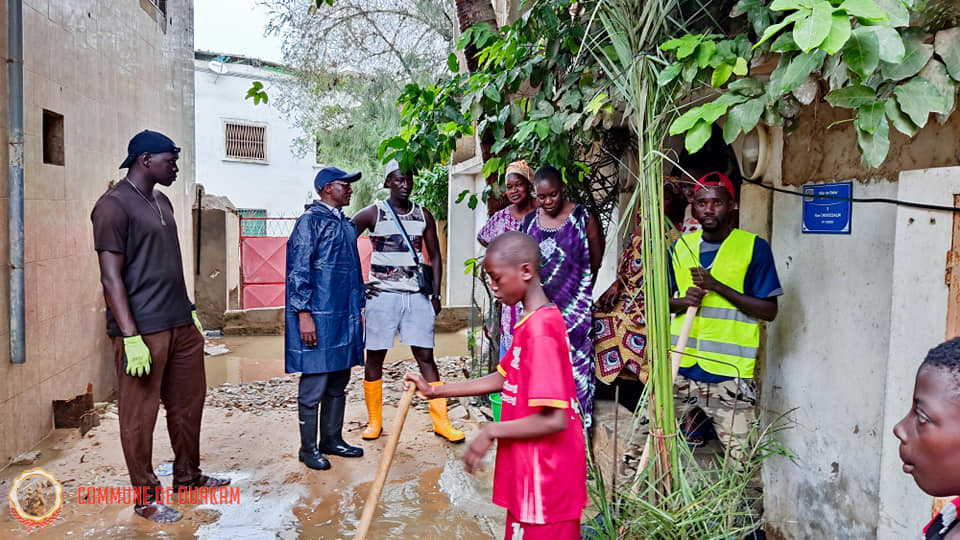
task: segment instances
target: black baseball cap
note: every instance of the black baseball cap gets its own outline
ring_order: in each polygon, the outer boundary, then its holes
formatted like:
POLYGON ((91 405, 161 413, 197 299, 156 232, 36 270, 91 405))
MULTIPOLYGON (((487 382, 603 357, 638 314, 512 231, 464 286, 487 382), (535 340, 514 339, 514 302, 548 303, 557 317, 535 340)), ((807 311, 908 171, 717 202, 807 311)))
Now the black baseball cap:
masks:
POLYGON ((137 157, 145 153, 157 154, 161 153, 170 152, 180 153, 181 149, 168 137, 158 132, 148 130, 144 130, 133 137, 128 144, 128 155, 119 168, 121 169, 128 168, 133 164, 137 157))
POLYGON ((318 192, 326 185, 331 182, 340 181, 351 183, 361 179, 361 172, 349 173, 338 168, 334 167, 326 167, 317 173, 314 184, 317 192, 318 192))

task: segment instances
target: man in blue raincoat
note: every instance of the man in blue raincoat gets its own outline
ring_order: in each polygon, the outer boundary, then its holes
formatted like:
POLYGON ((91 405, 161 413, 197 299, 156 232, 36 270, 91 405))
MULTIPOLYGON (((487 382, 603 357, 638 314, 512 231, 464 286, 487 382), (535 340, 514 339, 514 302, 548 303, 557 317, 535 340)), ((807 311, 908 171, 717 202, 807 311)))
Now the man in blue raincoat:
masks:
POLYGON ((350 367, 363 365, 364 337, 360 310, 365 306, 364 286, 356 243, 357 229, 341 209, 349 203, 352 193, 350 184, 361 178, 361 172, 350 174, 335 167, 326 167, 317 174, 314 184, 319 197, 298 219, 287 244, 286 268, 285 369, 287 373, 300 372, 298 399, 301 443, 299 459, 312 469, 330 469, 330 463, 322 454, 355 457, 363 456, 363 449, 345 444, 341 433, 345 408, 345 389, 350 377, 350 367))

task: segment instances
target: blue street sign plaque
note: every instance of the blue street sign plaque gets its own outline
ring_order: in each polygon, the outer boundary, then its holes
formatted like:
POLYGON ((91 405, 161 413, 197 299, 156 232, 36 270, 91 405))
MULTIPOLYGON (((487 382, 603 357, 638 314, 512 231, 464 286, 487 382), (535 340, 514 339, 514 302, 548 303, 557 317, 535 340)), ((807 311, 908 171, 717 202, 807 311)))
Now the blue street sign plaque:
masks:
POLYGON ((810 234, 850 234, 851 228, 852 204, 850 200, 852 193, 852 181, 813 185, 803 187, 802 220, 802 232, 810 234))

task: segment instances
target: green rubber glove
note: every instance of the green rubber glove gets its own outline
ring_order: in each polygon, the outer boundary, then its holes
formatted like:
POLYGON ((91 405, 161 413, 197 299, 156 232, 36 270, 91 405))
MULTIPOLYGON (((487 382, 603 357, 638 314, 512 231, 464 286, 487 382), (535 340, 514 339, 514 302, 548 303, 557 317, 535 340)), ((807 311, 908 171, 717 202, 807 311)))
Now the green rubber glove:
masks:
POLYGON ((193 320, 195 324, 195 325, 200 332, 203 333, 203 328, 201 323, 198 317, 196 310, 193 310, 192 313, 193 320))
POLYGON ((127 374, 138 377, 150 374, 151 357, 150 351, 140 335, 136 335, 129 337, 124 337, 125 370, 127 374))

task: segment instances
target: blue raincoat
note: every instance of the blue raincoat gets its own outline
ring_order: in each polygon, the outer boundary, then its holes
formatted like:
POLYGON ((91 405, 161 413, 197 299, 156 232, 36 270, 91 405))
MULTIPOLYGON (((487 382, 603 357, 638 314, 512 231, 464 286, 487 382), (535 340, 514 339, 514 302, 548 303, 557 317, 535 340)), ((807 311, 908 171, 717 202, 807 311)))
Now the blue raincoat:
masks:
POLYGON ((286 266, 285 369, 286 373, 327 373, 346 369, 363 364, 364 337, 360 310, 365 306, 364 287, 356 241, 358 232, 352 221, 345 216, 338 216, 329 208, 316 201, 298 219, 287 243, 286 266), (301 341, 298 314, 302 311, 310 311, 316 326, 317 347, 306 347, 301 341))

